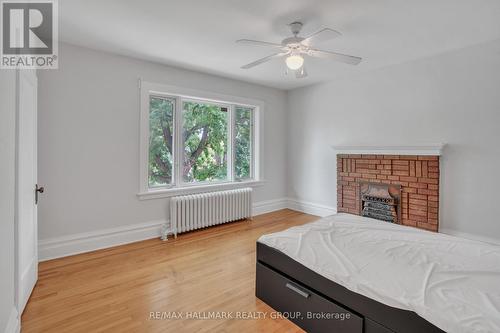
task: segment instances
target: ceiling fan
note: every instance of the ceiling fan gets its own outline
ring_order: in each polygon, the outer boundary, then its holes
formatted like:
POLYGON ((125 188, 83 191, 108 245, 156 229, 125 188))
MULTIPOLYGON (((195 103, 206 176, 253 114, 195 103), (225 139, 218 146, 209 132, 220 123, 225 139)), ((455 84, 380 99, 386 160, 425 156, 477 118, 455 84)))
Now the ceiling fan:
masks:
POLYGON ((321 50, 312 47, 313 44, 335 38, 342 34, 332 29, 325 28, 314 33, 306 37, 300 37, 299 34, 303 26, 302 22, 294 22, 289 24, 293 36, 284 39, 280 44, 276 43, 245 39, 236 40, 237 43, 241 44, 273 48, 280 51, 240 67, 243 69, 249 69, 276 58, 286 57, 285 61, 287 68, 294 71, 297 78, 303 78, 307 76, 304 64, 304 55, 321 58, 329 59, 352 65, 358 65, 362 59, 359 57, 333 52, 321 50))

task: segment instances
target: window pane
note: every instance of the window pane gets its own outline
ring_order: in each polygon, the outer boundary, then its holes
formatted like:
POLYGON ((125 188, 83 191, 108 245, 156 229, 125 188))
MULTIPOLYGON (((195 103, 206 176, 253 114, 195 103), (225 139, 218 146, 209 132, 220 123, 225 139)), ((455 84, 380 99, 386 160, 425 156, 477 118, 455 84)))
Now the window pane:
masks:
POLYGON ((227 179, 227 134, 228 110, 224 107, 216 105, 199 102, 183 102, 183 135, 184 147, 183 168, 182 172, 184 181, 189 182, 214 181, 227 179))
POLYGON ((237 106, 235 109, 235 155, 234 170, 236 179, 246 179, 251 178, 252 150, 252 119, 253 109, 237 106))
POLYGON ((172 137, 173 129, 173 117, 175 106, 175 100, 161 97, 150 97, 150 102, 149 125, 150 129, 149 146, 149 186, 153 187, 165 185, 172 183, 172 153, 173 141, 172 137))

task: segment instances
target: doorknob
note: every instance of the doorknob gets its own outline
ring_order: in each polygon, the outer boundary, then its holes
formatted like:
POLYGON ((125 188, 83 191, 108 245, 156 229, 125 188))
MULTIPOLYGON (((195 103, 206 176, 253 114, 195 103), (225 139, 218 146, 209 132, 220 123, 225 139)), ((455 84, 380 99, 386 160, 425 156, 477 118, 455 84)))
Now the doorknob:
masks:
POLYGON ((44 187, 39 187, 38 184, 36 184, 35 189, 35 203, 36 205, 38 203, 38 199, 39 193, 44 193, 44 187))

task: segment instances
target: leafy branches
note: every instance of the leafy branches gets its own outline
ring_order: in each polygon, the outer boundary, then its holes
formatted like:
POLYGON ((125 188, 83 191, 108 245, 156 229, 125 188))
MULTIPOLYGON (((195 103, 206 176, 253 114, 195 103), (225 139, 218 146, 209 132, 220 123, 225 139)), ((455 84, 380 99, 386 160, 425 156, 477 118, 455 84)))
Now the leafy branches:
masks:
MULTIPOLYGON (((185 182, 211 181, 227 179, 228 137, 228 110, 218 105, 192 101, 184 101, 182 105, 182 127, 177 129, 182 131, 183 148, 184 152, 182 157, 182 176, 185 182)), ((158 186, 171 183, 173 168, 173 141, 175 100, 162 97, 150 97, 150 104, 149 177, 149 186, 158 186)), ((251 174, 252 146, 252 108, 235 107, 234 147, 235 155, 234 167, 235 177, 239 179, 249 178, 251 174)))

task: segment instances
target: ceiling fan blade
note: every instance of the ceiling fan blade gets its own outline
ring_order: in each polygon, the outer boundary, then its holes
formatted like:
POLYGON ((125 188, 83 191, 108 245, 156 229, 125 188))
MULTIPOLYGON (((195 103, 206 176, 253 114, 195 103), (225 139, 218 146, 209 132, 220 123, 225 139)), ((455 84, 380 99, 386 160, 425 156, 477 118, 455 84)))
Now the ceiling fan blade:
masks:
POLYGON ((348 64, 355 65, 359 64, 361 62, 362 58, 343 54, 334 52, 311 49, 311 55, 317 57, 321 58, 330 59, 348 64))
POLYGON ((302 66, 301 68, 295 71, 295 75, 297 79, 299 79, 304 78, 308 76, 308 74, 305 68, 305 66, 302 66))
POLYGON ((263 41, 252 40, 248 39, 239 39, 241 40, 237 40, 236 43, 245 45, 258 46, 270 47, 279 48, 283 48, 284 46, 280 44, 276 43, 267 42, 263 41))
POLYGON ((288 54, 288 52, 283 52, 279 53, 276 53, 263 58, 259 59, 255 61, 245 65, 240 68, 244 69, 249 69, 256 66, 266 62, 275 58, 278 58, 284 56, 288 54))
POLYGON ((310 35, 303 40, 302 39, 302 43, 308 46, 310 46, 313 44, 319 43, 336 38, 337 37, 341 36, 341 33, 335 30, 329 28, 325 28, 323 29, 318 31, 310 35))

